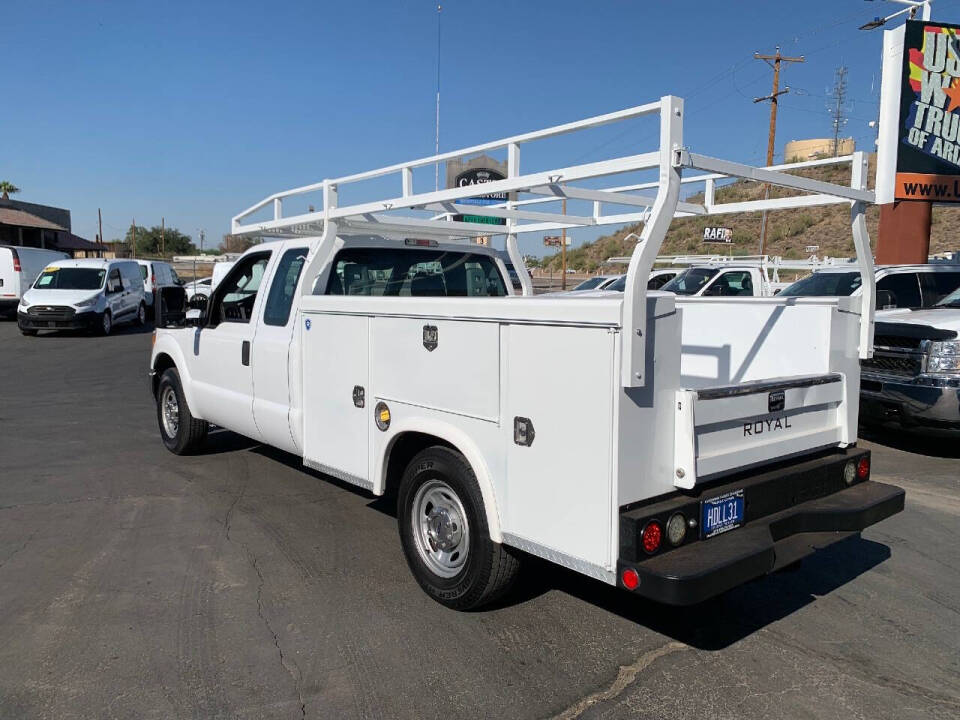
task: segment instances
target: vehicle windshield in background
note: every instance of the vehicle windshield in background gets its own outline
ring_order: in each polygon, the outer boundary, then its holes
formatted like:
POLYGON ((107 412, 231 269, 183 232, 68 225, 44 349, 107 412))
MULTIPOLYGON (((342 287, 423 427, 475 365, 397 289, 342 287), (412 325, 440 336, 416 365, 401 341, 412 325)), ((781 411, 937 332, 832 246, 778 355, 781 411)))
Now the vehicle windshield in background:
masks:
POLYGON ((91 268, 70 267, 58 268, 54 267, 45 269, 38 277, 33 287, 37 289, 84 290, 95 290, 101 288, 106 274, 105 269, 91 268))
POLYGON ((625 292, 626 280, 626 275, 623 275, 603 289, 606 291, 621 292, 625 292))
POLYGON ((859 271, 849 272, 816 272, 796 282, 784 289, 778 294, 782 296, 850 296, 861 284, 861 277, 859 271))
POLYGON ((958 288, 950 293, 934 304, 934 307, 948 307, 955 308, 960 307, 960 288, 958 288))
POLYGON ((607 279, 607 278, 600 276, 589 278, 573 288, 574 291, 589 290, 595 289, 607 279))
POLYGON ((708 268, 689 268, 682 271, 674 278, 661 287, 660 290, 686 295, 693 295, 700 291, 718 272, 718 269, 708 268))

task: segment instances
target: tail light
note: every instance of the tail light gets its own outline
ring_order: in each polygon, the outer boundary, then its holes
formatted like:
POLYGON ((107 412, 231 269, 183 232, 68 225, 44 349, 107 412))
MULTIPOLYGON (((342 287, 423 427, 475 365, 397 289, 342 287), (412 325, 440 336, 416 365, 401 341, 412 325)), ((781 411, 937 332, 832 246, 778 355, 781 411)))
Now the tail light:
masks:
POLYGON ((657 551, 660 547, 663 535, 663 529, 659 522, 654 520, 649 522, 645 527, 642 534, 642 544, 645 552, 651 554, 657 551))
POLYGON ((14 252, 13 259, 13 272, 22 272, 20 261, 18 255, 14 252))
POLYGON ((632 568, 627 568, 622 571, 621 576, 621 581, 624 587, 629 590, 635 590, 639 584, 639 576, 636 570, 632 568))
POLYGON ((857 475, 860 480, 864 480, 868 477, 870 470, 870 461, 869 456, 862 456, 857 464, 857 475))

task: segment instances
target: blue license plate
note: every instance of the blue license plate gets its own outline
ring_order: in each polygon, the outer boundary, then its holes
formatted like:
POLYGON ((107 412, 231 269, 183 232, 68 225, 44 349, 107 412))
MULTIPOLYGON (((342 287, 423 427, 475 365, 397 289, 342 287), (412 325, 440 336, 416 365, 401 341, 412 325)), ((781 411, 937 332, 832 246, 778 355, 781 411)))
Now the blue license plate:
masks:
POLYGON ((702 537, 706 539, 743 525, 744 505, 743 489, 738 489, 715 498, 704 500, 701 504, 702 537))

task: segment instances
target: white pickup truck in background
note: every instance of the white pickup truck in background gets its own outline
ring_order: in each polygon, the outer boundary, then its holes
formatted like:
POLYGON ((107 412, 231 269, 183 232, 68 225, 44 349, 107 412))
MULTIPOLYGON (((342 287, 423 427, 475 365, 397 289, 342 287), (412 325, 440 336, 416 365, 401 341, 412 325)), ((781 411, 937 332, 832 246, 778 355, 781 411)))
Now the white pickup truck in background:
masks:
POLYGON ((865 188, 865 156, 840 158, 853 166, 851 186, 840 186, 692 154, 683 147, 683 101, 670 96, 644 106, 274 194, 233 218, 233 234, 284 238, 255 245, 241 257, 208 299, 196 299, 199 317, 184 318, 182 288, 164 289, 150 365, 161 438, 174 454, 198 451, 211 422, 301 457, 303 464, 378 495, 396 493, 400 540, 412 573, 429 596, 453 608, 470 608, 489 602, 510 587, 524 551, 663 603, 692 604, 788 564, 903 509, 903 490, 870 480, 870 452, 857 447, 859 360, 872 354, 873 275, 863 211, 874 195, 865 188), (690 167, 808 192, 789 205, 849 203, 864 285, 864 302, 853 298, 685 297, 646 288, 657 253, 673 216, 733 211, 713 201, 710 184, 704 206, 679 201, 681 176, 690 167), (628 268, 625 292, 604 297, 534 296, 517 244, 517 234, 640 221, 646 224, 628 268), (523 174, 519 165, 523 144, 643 116, 659 121, 660 146, 650 152, 523 174), (499 205, 465 204, 476 188, 415 191, 414 172, 453 158, 506 151, 509 175, 483 187, 511 199, 499 205), (597 185, 598 179, 649 172, 658 179, 655 198, 597 185), (501 258, 472 239, 501 232, 523 291, 516 296, 501 258), (340 206, 340 190, 377 179, 380 196, 340 206), (569 202, 568 212, 532 211, 515 199, 525 195, 569 202), (322 194, 322 210, 287 214, 294 202, 311 193, 322 194), (437 218, 468 214, 506 219, 505 226, 437 218), (383 179, 392 177, 398 192, 383 198, 383 179), (563 378, 552 371, 562 358, 563 378))

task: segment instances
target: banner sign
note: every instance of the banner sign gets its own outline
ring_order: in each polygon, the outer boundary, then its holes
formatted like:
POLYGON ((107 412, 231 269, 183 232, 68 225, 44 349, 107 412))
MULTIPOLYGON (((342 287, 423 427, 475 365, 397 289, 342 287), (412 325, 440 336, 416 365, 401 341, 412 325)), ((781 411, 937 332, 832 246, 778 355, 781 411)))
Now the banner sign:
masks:
MULTIPOLYGON (((563 244, 562 239, 563 240, 562 236, 544 236, 543 240, 544 246, 554 246, 559 247, 563 244)), ((571 246, 571 237, 567 236, 565 244, 567 246, 571 246)))
POLYGON ((703 242, 708 243, 721 243, 728 244, 733 242, 732 229, 724 227, 705 227, 703 234, 703 242))
POLYGON ((960 34, 960 26, 920 21, 907 21, 904 33, 902 74, 900 80, 900 98, 894 197, 899 200, 919 200, 945 202, 960 202, 960 34))

